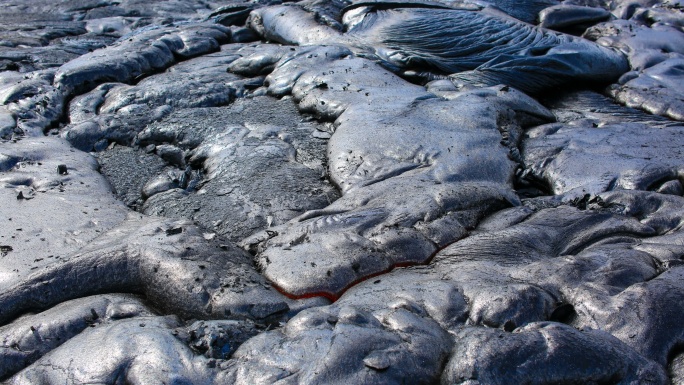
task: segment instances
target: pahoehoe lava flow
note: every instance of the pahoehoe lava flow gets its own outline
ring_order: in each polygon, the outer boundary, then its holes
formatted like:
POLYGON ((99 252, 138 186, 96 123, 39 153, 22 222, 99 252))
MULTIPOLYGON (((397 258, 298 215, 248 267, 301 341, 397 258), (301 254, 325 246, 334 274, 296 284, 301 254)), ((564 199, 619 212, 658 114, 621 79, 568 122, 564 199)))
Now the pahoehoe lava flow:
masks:
POLYGON ((5 384, 555 384, 684 384, 684 186, 684 3, 677 0, 205 0, 1 0, 0 15, 0 383, 5 384))

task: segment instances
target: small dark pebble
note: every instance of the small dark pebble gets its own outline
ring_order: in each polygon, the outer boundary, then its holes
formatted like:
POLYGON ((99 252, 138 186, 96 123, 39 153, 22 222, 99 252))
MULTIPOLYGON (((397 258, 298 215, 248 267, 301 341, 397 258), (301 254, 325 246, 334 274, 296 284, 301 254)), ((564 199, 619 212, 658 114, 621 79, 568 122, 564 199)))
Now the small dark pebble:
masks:
POLYGON ((59 164, 61 165, 58 165, 58 173, 61 175, 67 175, 68 173, 67 166, 63 164, 59 164))
POLYGON ((0 245, 0 257, 4 257, 5 256, 11 251, 13 251, 13 249, 11 246, 7 245, 0 245))
POLYGON ((175 235, 179 234, 183 232, 183 229, 180 227, 176 227, 178 228, 167 229, 166 231, 166 235, 169 236, 175 235))

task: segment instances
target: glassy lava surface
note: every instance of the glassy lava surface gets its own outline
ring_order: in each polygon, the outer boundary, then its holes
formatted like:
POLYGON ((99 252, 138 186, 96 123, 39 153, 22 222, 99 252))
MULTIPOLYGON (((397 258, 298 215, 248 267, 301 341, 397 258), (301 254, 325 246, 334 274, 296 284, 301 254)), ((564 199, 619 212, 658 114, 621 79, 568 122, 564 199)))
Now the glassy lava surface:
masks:
POLYGON ((684 384, 684 167, 684 4, 678 1, 525 0, 435 0, 169 1, 5 0, 0 10, 0 382, 10 384, 546 384, 684 384))

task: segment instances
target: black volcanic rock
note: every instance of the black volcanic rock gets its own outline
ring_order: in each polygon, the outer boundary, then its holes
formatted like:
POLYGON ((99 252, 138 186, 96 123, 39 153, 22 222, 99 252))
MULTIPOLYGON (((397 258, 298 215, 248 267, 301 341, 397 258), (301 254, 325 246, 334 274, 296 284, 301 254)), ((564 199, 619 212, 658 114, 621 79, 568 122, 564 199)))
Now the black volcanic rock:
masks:
POLYGON ((671 0, 491 0, 272 1, 8 0, 0 10, 0 382, 8 384, 163 383, 204 384, 655 384, 680 383, 684 377, 684 197, 682 77, 684 46, 682 2, 671 0))

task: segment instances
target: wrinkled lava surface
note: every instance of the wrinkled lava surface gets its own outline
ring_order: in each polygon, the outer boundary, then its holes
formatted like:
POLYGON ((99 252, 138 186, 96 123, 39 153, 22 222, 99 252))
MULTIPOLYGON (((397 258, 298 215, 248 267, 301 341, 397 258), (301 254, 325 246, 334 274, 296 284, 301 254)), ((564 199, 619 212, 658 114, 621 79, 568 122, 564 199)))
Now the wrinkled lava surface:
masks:
POLYGON ((684 3, 678 0, 436 0, 305 0, 292 2, 208 0, 4 0, 0 12, 0 382, 10 384, 674 384, 684 383, 684 68, 684 3))

